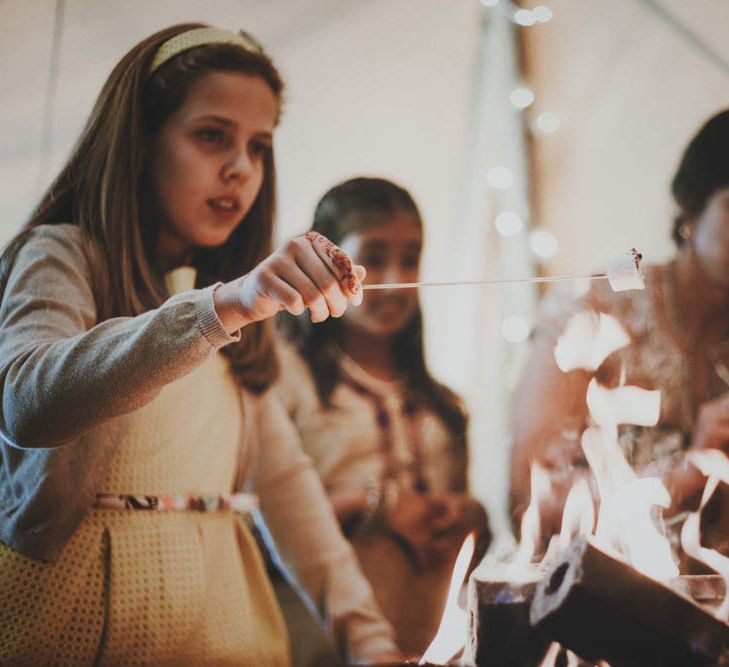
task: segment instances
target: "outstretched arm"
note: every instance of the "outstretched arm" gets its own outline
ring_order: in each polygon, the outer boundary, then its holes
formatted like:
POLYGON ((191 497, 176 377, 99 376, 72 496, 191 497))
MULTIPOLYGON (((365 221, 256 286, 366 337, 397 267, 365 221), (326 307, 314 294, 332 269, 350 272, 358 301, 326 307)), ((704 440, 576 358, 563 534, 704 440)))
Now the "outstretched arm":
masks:
POLYGON ((329 250, 336 262, 322 250, 323 242, 302 237, 290 240, 241 279, 175 295, 158 307, 135 317, 116 317, 98 323, 91 279, 82 248, 81 229, 70 224, 37 229, 22 249, 11 272, 0 308, 0 386, 2 390, 0 433, 6 442, 18 448, 51 447, 71 442, 106 421, 144 406, 167 384, 191 371, 222 347, 238 339, 241 327, 266 318, 285 308, 298 314, 308 307, 315 322, 342 314, 349 303, 360 302, 364 268, 354 266, 334 245, 329 250))

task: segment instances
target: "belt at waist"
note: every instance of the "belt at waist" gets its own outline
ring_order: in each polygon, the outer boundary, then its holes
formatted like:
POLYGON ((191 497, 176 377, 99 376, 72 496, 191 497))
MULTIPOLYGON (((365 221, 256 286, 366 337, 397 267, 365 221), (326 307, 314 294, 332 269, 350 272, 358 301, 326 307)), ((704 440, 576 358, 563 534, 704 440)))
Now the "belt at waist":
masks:
POLYGON ((218 495, 202 495, 196 496, 180 495, 157 496, 134 494, 111 494, 103 493, 96 496, 94 507, 104 509, 142 510, 153 511, 188 511, 211 512, 229 510, 242 513, 250 513, 258 509, 258 497, 254 494, 246 494, 242 493, 218 495))

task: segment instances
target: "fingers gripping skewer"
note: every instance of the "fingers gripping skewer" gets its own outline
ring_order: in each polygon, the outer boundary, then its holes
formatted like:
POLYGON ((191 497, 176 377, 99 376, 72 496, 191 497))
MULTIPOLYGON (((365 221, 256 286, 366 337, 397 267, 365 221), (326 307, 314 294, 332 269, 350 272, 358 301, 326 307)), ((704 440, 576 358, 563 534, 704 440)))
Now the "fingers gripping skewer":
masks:
POLYGON ((518 279, 481 280, 471 281, 423 282, 367 284, 362 285, 364 290, 415 288, 420 287, 483 285, 507 285, 584 280, 608 280, 612 288, 615 292, 644 288, 644 278, 639 266, 643 256, 633 248, 614 260, 608 265, 606 273, 601 274, 578 276, 555 276, 533 277, 518 279))
POLYGON ((361 283, 355 272, 355 268, 350 258, 339 247, 317 232, 309 231, 304 236, 312 245, 316 252, 339 282, 351 301, 356 304, 360 303, 362 298, 361 283))

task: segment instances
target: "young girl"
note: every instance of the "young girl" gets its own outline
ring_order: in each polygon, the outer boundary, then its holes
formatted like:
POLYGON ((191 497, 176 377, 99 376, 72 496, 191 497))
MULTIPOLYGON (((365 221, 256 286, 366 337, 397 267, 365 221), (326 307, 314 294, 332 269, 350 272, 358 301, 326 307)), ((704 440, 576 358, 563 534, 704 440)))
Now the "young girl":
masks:
POLYGON ((283 555, 315 601, 329 612, 337 636, 353 659, 393 655, 395 647, 350 547, 341 535, 322 489, 271 386, 278 372, 267 319, 283 308, 298 315, 307 308, 314 323, 344 313, 348 303, 358 303, 364 270, 320 237, 293 239, 270 255, 275 182, 272 137, 279 115, 283 83, 269 58, 250 36, 189 23, 160 31, 134 47, 117 65, 103 89, 75 151, 24 228, 3 252, 0 276, 0 384, 3 396, 0 417, 0 664, 286 665, 290 659, 285 629, 254 543, 238 512, 254 508, 256 499, 283 555))
MULTIPOLYGON (((416 289, 368 291, 361 308, 314 327, 301 318, 282 318, 282 328, 294 345, 282 348, 282 373, 278 388, 299 430, 305 451, 310 455, 324 483, 337 516, 353 543, 382 609, 396 629, 398 643, 404 651, 422 652, 432 640, 442 613, 454 558, 467 532, 478 530, 483 551, 488 540, 487 518, 481 506, 466 494, 466 416, 456 395, 431 377, 424 360, 421 313, 416 289)), ((423 232, 419 211, 409 193, 386 179, 354 178, 331 189, 318 204, 312 229, 341 245, 355 261, 366 265, 370 283, 414 282, 418 279, 423 232)))

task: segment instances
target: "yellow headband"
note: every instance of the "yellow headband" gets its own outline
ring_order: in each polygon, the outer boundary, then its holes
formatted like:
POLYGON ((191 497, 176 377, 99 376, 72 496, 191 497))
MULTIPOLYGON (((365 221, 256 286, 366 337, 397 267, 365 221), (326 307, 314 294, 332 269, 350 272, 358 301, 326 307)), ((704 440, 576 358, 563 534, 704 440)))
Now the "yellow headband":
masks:
POLYGON ((239 46, 249 52, 261 53, 261 47, 250 37, 242 32, 238 33, 211 27, 193 29, 179 34, 165 42, 158 49, 150 66, 149 75, 153 74, 161 65, 182 52, 201 45, 214 43, 223 44, 231 44, 239 46))

